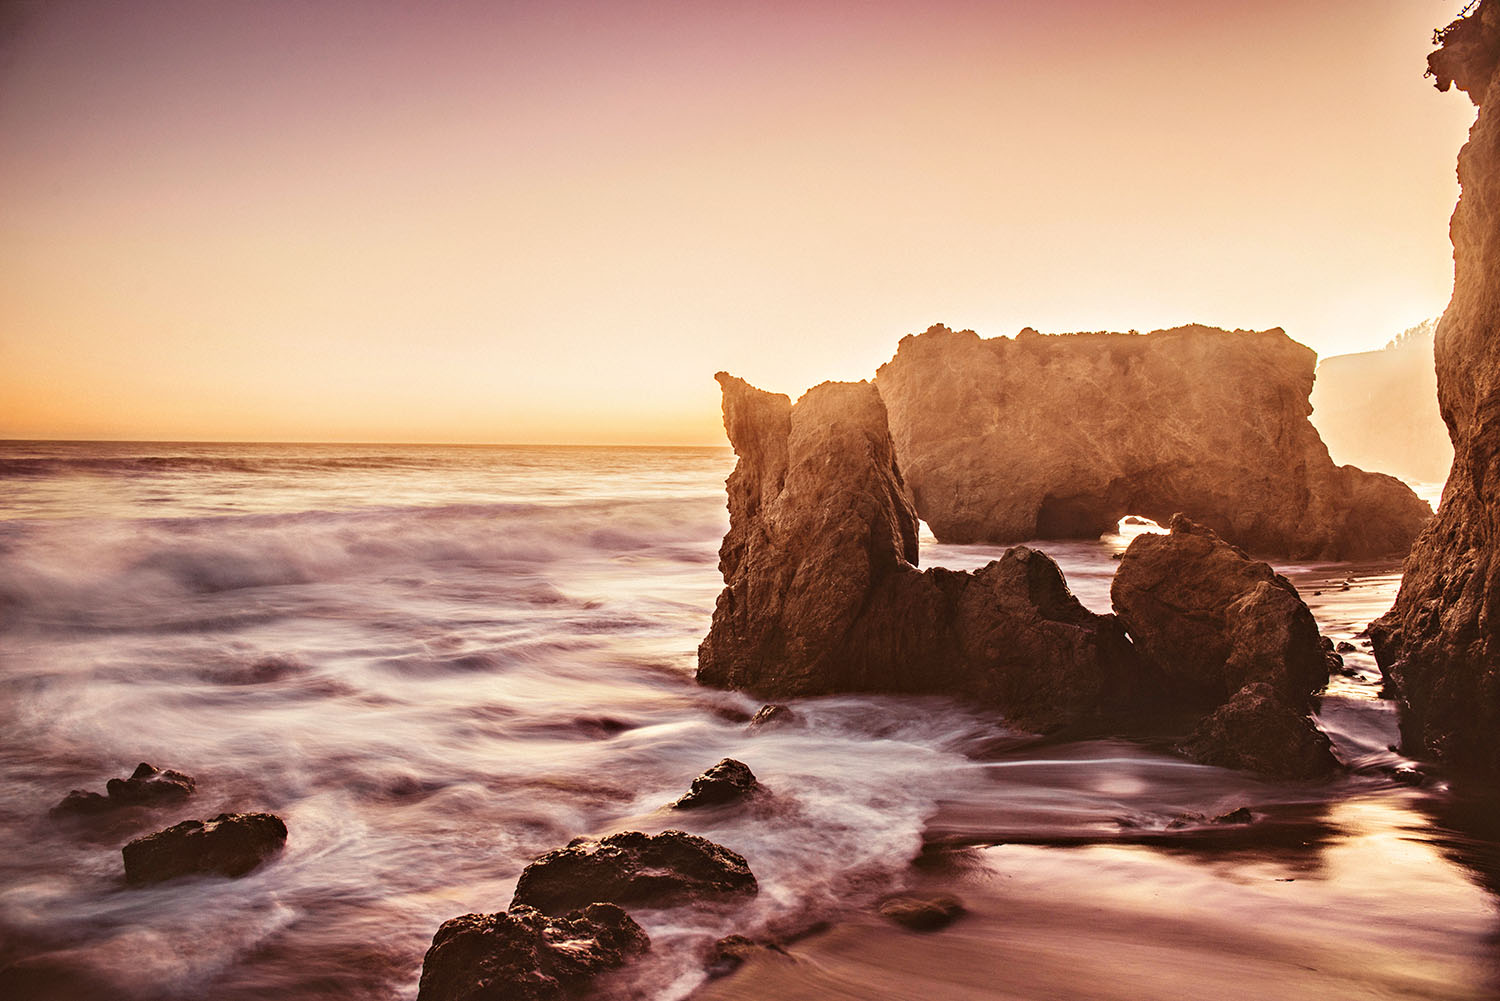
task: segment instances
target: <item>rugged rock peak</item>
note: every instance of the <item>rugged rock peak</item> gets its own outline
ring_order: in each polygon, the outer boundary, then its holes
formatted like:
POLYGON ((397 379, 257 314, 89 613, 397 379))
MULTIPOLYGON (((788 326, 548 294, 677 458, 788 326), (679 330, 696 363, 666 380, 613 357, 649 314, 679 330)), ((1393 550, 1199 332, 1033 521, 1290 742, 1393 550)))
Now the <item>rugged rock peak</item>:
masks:
POLYGON ((699 681, 775 697, 853 691, 921 692, 965 695, 1001 705, 1016 718, 1044 726, 1102 710, 1138 666, 1123 632, 1112 617, 1092 615, 1069 593, 1055 564, 1043 554, 1019 548, 975 574, 917 570, 917 519, 904 490, 881 398, 869 383, 825 383, 808 391, 783 419, 775 397, 721 374, 726 428, 740 460, 728 483, 730 529, 720 553, 725 585, 699 656, 699 681), (769 489, 784 462, 779 492, 769 489))
POLYGON ((1351 558, 1404 552, 1432 512, 1394 477, 1335 466, 1309 420, 1316 354, 1278 329, 1248 332, 1189 326, 1143 334, 1091 333, 1044 335, 1028 328, 1014 338, 981 339, 977 334, 937 325, 901 340, 895 357, 880 368, 875 383, 889 412, 889 427, 917 511, 942 541, 1003 543, 1050 537, 1096 537, 1129 513, 1162 521, 1179 510, 1253 551, 1296 557, 1351 558))
POLYGON ((1500 391, 1500 224, 1500 89, 1494 69, 1500 62, 1500 1, 1482 0, 1477 9, 1439 33, 1441 48, 1428 59, 1440 90, 1456 83, 1480 109, 1457 163, 1462 192, 1450 224, 1455 266, 1454 294, 1434 333, 1439 406, 1454 446, 1454 460, 1437 516, 1417 541, 1405 563, 1401 588, 1393 609, 1370 627, 1377 659, 1404 699, 1404 743, 1427 748, 1457 767, 1500 774, 1500 614, 1500 391))

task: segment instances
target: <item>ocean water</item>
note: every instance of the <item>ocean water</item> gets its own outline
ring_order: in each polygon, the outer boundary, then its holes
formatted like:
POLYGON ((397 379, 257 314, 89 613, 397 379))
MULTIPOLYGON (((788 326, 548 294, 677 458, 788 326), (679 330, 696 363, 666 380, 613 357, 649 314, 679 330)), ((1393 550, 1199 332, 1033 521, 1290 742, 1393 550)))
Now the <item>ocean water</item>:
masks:
MULTIPOLYGON (((412 998, 430 936, 449 916, 504 909, 524 864, 577 836, 684 827, 743 853, 760 881, 760 894, 743 905, 638 912, 654 943, 649 958, 598 988, 608 998, 767 997, 763 970, 704 985, 703 950, 731 931, 807 943, 867 920, 874 902, 918 878, 911 862, 946 847, 992 873, 1012 864, 1036 900, 1098 900, 1128 929, 1160 918, 1166 900, 1188 900, 1216 921, 1212 944, 1167 951, 1153 969, 1234 969, 1271 921, 1364 972, 1356 996, 1495 997, 1496 847, 1490 809, 1433 773, 1420 788, 1397 783, 1396 718, 1365 648, 1347 657, 1356 675, 1334 680, 1319 713, 1350 773, 1324 784, 1282 784, 1182 761, 1165 748, 1121 740, 1039 741, 987 711, 940 698, 830 697, 796 703, 803 725, 751 734, 744 722, 760 703, 693 683, 694 658, 720 587, 716 550, 727 524, 722 482, 734 463, 728 448, 662 449, 0 442, 0 892, 0 963, 23 998, 412 998), (275 811, 290 828, 285 853, 242 880, 186 879, 146 889, 125 888, 119 847, 180 820, 236 810, 275 811), (47 815, 71 788, 101 789, 142 760, 194 774, 199 790, 191 801, 81 823, 47 815), (749 809, 677 815, 665 809, 700 771, 727 755, 747 761, 771 793, 749 809), (1243 805, 1262 818, 1248 842, 1210 819, 1243 805)), ((1396 566, 1287 566, 1331 638, 1351 640, 1395 595, 1396 566)), ((1121 536, 1092 543, 1043 543, 1084 603, 1104 611, 1121 536)), ((1000 551, 925 540, 923 565, 978 566, 1000 551)), ((1300 951, 1271 996, 1329 996, 1321 980, 1296 980, 1300 951)), ((944 971, 913 969, 897 996, 939 996, 944 971)))

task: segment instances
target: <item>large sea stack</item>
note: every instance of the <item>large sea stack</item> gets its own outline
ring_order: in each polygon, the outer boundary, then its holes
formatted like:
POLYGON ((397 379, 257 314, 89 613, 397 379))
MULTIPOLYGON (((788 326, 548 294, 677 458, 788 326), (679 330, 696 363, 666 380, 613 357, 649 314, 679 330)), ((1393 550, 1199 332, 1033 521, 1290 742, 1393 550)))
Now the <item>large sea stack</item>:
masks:
POLYGON ((1316 355, 1278 329, 1246 332, 1189 326, 1143 334, 1091 333, 1046 336, 1028 328, 1015 337, 986 339, 939 325, 902 339, 895 357, 880 368, 876 384, 887 408, 896 451, 918 513, 941 541, 1009 543, 1038 538, 1097 537, 1129 513, 1165 522, 1179 511, 1251 553, 1293 558, 1352 559, 1406 553, 1432 512, 1407 486, 1390 476, 1334 464, 1309 419, 1316 355))
POLYGON ((1441 47, 1428 58, 1440 91, 1456 85, 1480 110, 1457 162, 1462 193, 1450 224, 1455 264, 1454 294, 1434 334, 1439 406, 1454 448, 1454 460, 1438 513, 1413 548, 1404 566, 1402 584, 1394 607, 1371 627, 1377 658, 1405 700, 1404 731, 1407 744, 1424 747, 1459 768, 1500 773, 1500 562, 1495 556, 1500 523, 1500 301, 1500 74, 1500 2, 1482 0, 1477 9, 1439 33, 1441 47))
POLYGON ((726 587, 718 599, 710 632, 699 648, 699 681, 776 697, 843 692, 950 693, 998 706, 1013 718, 1043 728, 1114 709, 1141 688, 1139 662, 1115 617, 1088 612, 1069 591, 1056 564, 1043 554, 1019 546, 975 573, 917 569, 917 516, 906 495, 880 396, 870 383, 825 383, 810 390, 793 406, 787 396, 765 392, 720 372, 726 432, 740 460, 727 482, 730 525, 719 556, 726 587))

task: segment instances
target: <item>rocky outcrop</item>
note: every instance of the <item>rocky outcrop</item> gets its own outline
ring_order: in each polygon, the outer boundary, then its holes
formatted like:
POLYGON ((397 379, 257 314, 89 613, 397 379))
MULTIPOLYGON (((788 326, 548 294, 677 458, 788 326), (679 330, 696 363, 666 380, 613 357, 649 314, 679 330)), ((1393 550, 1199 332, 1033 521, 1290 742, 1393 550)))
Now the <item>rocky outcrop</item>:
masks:
POLYGON ((1392 477, 1334 465, 1308 418, 1316 354, 1278 330, 1231 332, 1196 326, 1138 334, 1093 333, 1044 336, 1028 328, 1014 338, 987 339, 939 326, 903 339, 894 358, 879 369, 876 384, 888 411, 894 445, 917 511, 941 541, 1010 543, 1035 538, 1097 537, 1129 513, 1163 521, 1180 511, 1250 551, 1296 558, 1350 559, 1406 552, 1432 512, 1410 489, 1392 477))
POLYGON ((221 814, 207 821, 190 820, 129 842, 122 850, 127 882, 133 885, 154 883, 182 876, 206 874, 239 877, 247 874, 283 848, 287 838, 287 828, 279 816, 263 813, 221 814))
POLYGON ((54 815, 84 815, 101 813, 129 806, 156 806, 182 802, 194 792, 195 780, 189 775, 170 769, 160 769, 143 761, 127 779, 113 778, 106 783, 106 795, 84 790, 73 790, 50 811, 54 815))
POLYGON ((1088 612, 1069 591, 1055 563, 1041 553, 1019 546, 975 573, 917 569, 917 516, 906 496, 879 394, 869 383, 825 383, 808 391, 796 404, 720 372, 726 430, 740 460, 727 482, 731 525, 719 553, 724 583, 709 633, 699 648, 698 678, 702 683, 780 697, 841 692, 943 693, 964 696, 998 706, 1022 723, 1043 728, 1114 709, 1140 687, 1141 667, 1118 621, 1088 612))
POLYGON ((1450 224, 1455 264, 1454 292, 1434 334, 1438 402, 1454 448, 1454 459, 1439 511, 1406 558, 1401 588, 1393 608, 1370 628, 1377 660, 1404 700, 1404 743, 1424 747, 1458 768, 1500 774, 1500 596, 1500 356, 1500 200, 1500 19, 1500 2, 1482 0, 1477 9, 1440 33, 1441 47, 1429 57, 1429 68, 1441 91, 1457 85, 1478 107, 1478 117, 1457 160, 1462 193, 1450 224))
POLYGON ((688 792, 671 804, 673 809, 690 809, 727 804, 750 796, 760 788, 757 779, 747 765, 735 759, 725 758, 694 779, 688 792))
POLYGON ((638 832, 622 832, 597 841, 581 838, 564 847, 544 854, 527 866, 520 875, 511 906, 531 906, 545 914, 560 915, 595 902, 646 907, 667 907, 696 900, 755 894, 759 887, 743 856, 704 838, 673 829, 653 836, 638 832))
POLYGON ((1267 564, 1252 560, 1209 530, 1178 514, 1170 520, 1170 534, 1143 534, 1130 543, 1111 586, 1111 603, 1143 657, 1158 667, 1167 687, 1166 697, 1214 709, 1182 747, 1190 756, 1209 764, 1298 778, 1327 774, 1337 766, 1329 741, 1308 716, 1312 695, 1324 687, 1338 657, 1320 635, 1313 616, 1292 585, 1267 564))
POLYGON ((1330 666, 1315 620, 1293 586, 1266 563, 1253 560, 1209 530, 1178 514, 1169 520, 1169 534, 1142 534, 1133 541, 1123 556, 1111 586, 1112 606, 1142 655, 1159 668, 1169 688, 1181 698, 1217 707, 1250 682, 1269 682, 1288 704, 1305 708, 1309 696, 1326 685, 1330 666))
POLYGON ((531 907, 517 906, 504 913, 463 915, 445 922, 438 930, 424 958, 417 1001, 555 1001, 573 995, 599 973, 620 966, 649 949, 649 937, 623 909, 609 903, 594 903, 561 917, 549 917, 531 907))

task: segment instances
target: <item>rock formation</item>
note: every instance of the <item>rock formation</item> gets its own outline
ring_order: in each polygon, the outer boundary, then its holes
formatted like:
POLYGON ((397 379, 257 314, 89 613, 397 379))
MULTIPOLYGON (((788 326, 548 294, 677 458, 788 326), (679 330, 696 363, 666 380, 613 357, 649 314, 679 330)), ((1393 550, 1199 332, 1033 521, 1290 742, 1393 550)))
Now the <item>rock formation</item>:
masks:
POLYGON ((424 958, 417 1001, 557 1001, 573 995, 599 973, 621 965, 649 949, 649 937, 631 917, 614 904, 595 903, 561 917, 549 917, 531 907, 515 906, 508 913, 468 914, 446 921, 438 930, 424 958))
POLYGON ((1424 746, 1457 767, 1500 774, 1500 592, 1500 342, 1500 174, 1500 2, 1483 0, 1475 11, 1440 32, 1441 47, 1429 57, 1429 69, 1442 91, 1456 84, 1480 110, 1457 162, 1462 193, 1450 224, 1455 264, 1454 292, 1434 337, 1439 406, 1454 447, 1454 460, 1439 510, 1406 559, 1401 587, 1394 608, 1370 627, 1378 662, 1402 695, 1404 740, 1414 748, 1424 746))
POLYGON ((221 814, 208 821, 190 820, 129 842, 122 850, 127 883, 138 885, 158 882, 182 876, 208 874, 236 877, 245 875, 282 849, 287 837, 287 830, 281 818, 265 813, 221 814))
POLYGON ((694 779, 688 792, 670 805, 674 809, 691 809, 725 804, 742 799, 755 793, 760 789, 758 781, 747 765, 735 759, 725 758, 694 779))
POLYGON ((727 482, 731 526, 719 553, 726 586, 717 603, 710 632, 700 647, 698 677, 702 683, 780 697, 838 692, 946 693, 987 701, 1028 725, 1048 726, 1112 710, 1139 685, 1141 667, 1115 618, 1089 612, 1071 595, 1056 564, 1043 554, 1019 546, 977 572, 917 571, 917 520, 898 470, 882 399, 869 383, 825 383, 808 391, 794 407, 785 395, 767 393, 720 372, 726 430, 740 460, 727 482))
POLYGON ((704 838, 671 829, 654 836, 638 832, 622 832, 597 841, 581 838, 564 847, 544 854, 527 866, 520 875, 511 906, 532 906, 543 913, 557 915, 597 902, 648 907, 668 907, 694 900, 757 893, 758 885, 743 856, 704 838))
POLYGON ((1010 543, 1034 538, 1096 537, 1129 513, 1163 521, 1180 511, 1249 551, 1295 558, 1349 559, 1405 553, 1432 512, 1398 479, 1333 463, 1308 418, 1316 354, 1279 330, 1226 332, 1197 325, 1140 334, 1093 333, 1046 336, 1028 328, 1014 338, 981 339, 973 332, 937 327, 902 339, 895 357, 879 369, 876 384, 888 410, 896 452, 917 511, 941 541, 1010 543))
POLYGON ((170 769, 160 769, 143 761, 127 779, 113 778, 106 783, 106 795, 84 790, 73 790, 49 812, 55 815, 97 814, 129 806, 154 806, 181 802, 194 793, 195 780, 186 774, 170 769))

